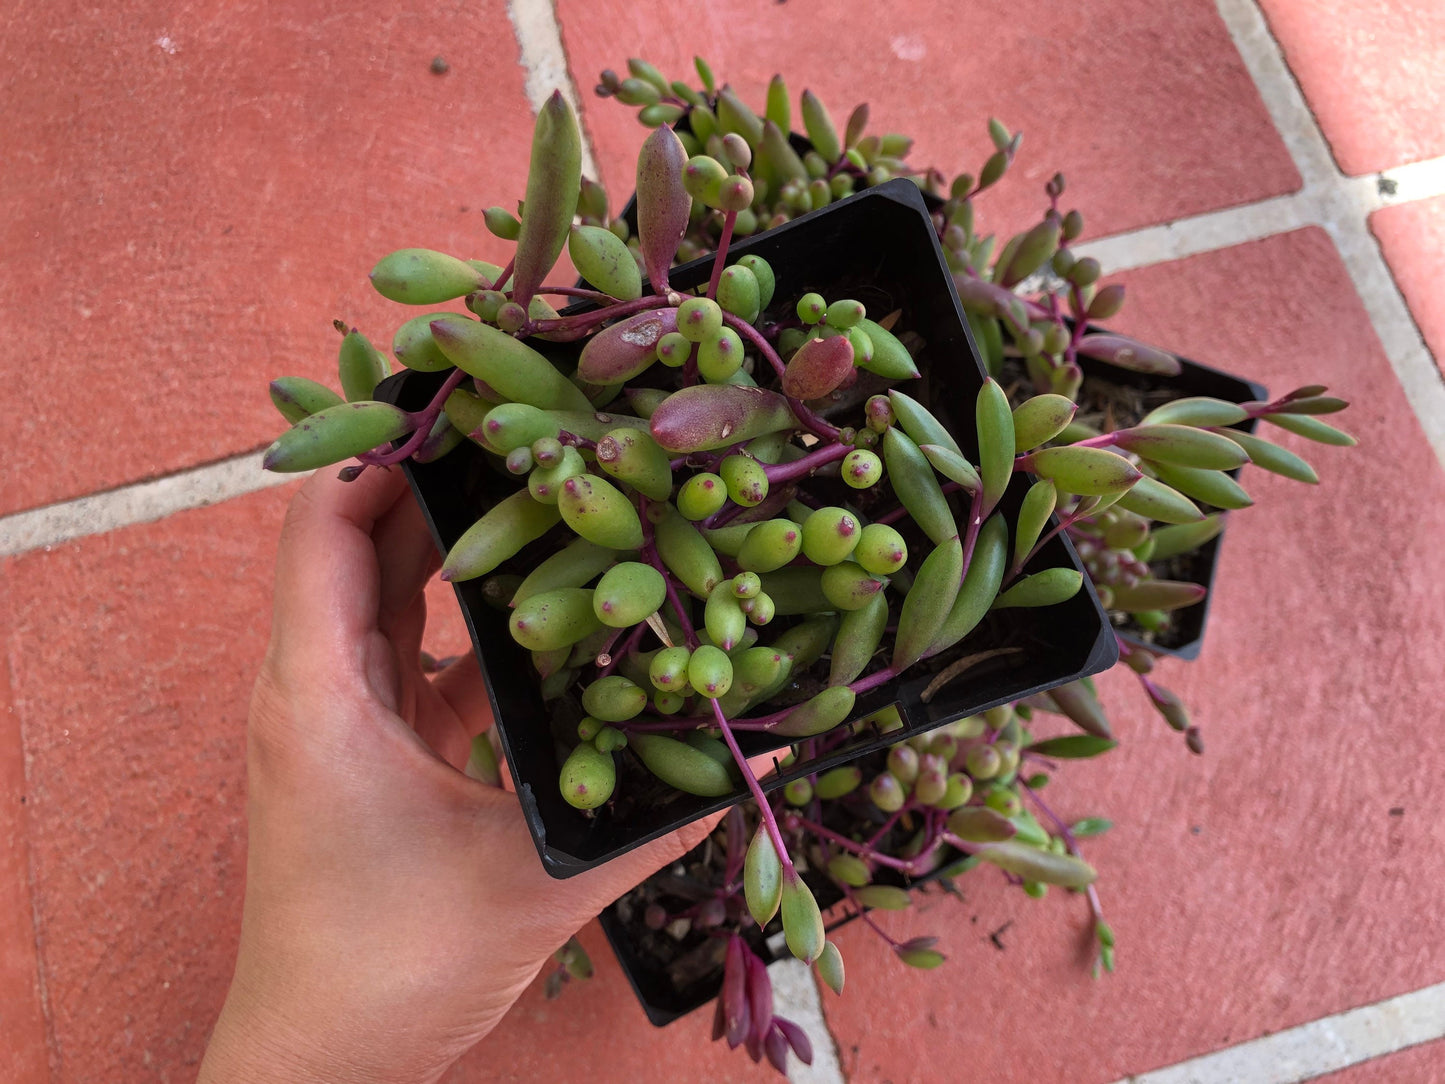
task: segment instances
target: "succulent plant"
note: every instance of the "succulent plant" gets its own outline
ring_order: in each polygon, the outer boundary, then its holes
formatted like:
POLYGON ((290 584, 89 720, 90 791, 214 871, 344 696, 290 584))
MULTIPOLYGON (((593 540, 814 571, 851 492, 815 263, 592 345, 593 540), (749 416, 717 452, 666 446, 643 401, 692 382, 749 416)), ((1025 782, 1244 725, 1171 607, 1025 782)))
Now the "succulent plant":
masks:
MULTIPOLYGON (((1158 374, 1177 364, 1170 355, 1091 326, 1119 309, 1121 288, 1096 288, 1098 264, 1069 253, 1083 220, 1061 209, 1062 176, 1050 180, 1044 220, 1000 247, 974 231, 973 200, 1005 174, 1021 138, 991 122, 994 149, 975 179, 910 169, 906 137, 868 134, 866 105, 854 110, 840 133, 815 94, 799 102, 806 139, 791 133, 791 100, 779 78, 756 114, 699 60, 700 91, 632 60, 626 80, 605 72, 599 91, 635 106, 651 130, 638 155, 635 222, 609 216, 606 193, 581 174, 577 121, 559 93, 539 111, 521 217, 491 207, 486 226, 516 248, 506 267, 413 248, 383 257, 370 280, 387 299, 428 309, 460 300, 468 312, 430 310, 401 324, 391 354, 410 370, 447 374, 429 405, 412 413, 372 397, 391 362, 358 331, 339 324, 341 396, 299 377, 274 381, 271 398, 292 426, 264 454, 267 469, 298 472, 355 458, 342 475, 441 457, 470 440, 517 488, 486 510, 445 556, 444 580, 484 579, 487 595, 509 610, 510 636, 531 653, 543 697, 575 696, 584 713, 557 785, 579 816, 602 816, 618 787, 617 756, 632 756, 659 780, 690 795, 726 796, 743 781, 754 804, 727 817, 709 895, 661 922, 707 931, 724 950, 716 1033, 783 1068, 788 1048, 807 1060, 807 1036, 772 1014, 766 971, 741 932, 779 922, 790 951, 841 989, 843 962, 825 936, 817 886, 862 912, 906 904, 905 880, 953 862, 994 864, 1036 896, 1052 884, 1089 893, 1103 966, 1112 967, 1113 944, 1076 841, 1103 822, 1067 826, 1042 803, 1043 764, 1112 749, 1110 726, 1087 680, 907 739, 870 767, 848 766, 797 780, 770 800, 736 740, 746 730, 792 740, 804 759, 888 718, 853 719, 857 697, 923 666, 933 676, 924 700, 981 659, 961 645, 991 610, 1058 605, 1080 592, 1085 577, 1074 567, 1039 567, 1038 554, 1055 534, 1072 535, 1102 596, 1146 627, 1199 598, 1198 588, 1155 578, 1145 562, 1199 545, 1220 528, 1222 510, 1249 502, 1228 472, 1250 461, 1291 477, 1314 480, 1303 460, 1235 427, 1257 417, 1330 444, 1349 440, 1317 418, 1345 405, 1309 387, 1267 403, 1170 402, 1118 429, 1080 419, 1081 357, 1158 374), (952 433, 908 387, 919 376, 908 326, 847 296, 824 297, 780 276, 757 254, 729 262, 731 242, 900 175, 932 196, 935 227, 989 374, 972 406, 973 433, 952 433), (672 287, 674 264, 714 252, 710 281, 693 292, 672 287), (1036 741, 1027 728, 1037 709, 1068 715, 1081 733, 1036 741), (564 245, 587 285, 547 283, 564 245), (1017 474, 1034 477, 1016 515, 999 509, 1006 490, 1017 474), (501 564, 537 550, 523 578, 496 574, 501 564), (777 698, 810 676, 806 699, 777 698), (535 544, 565 530, 569 540, 548 550, 535 544), (579 302, 559 313, 548 297, 579 302)), ((1122 653, 1158 710, 1199 745, 1181 704, 1149 677, 1149 647, 1125 643, 1122 653)), ((943 958, 926 940, 890 944, 904 963, 931 968, 943 958)), ((483 737, 471 771, 494 778, 496 761, 483 737)), ((574 953, 558 974, 585 972, 574 953)))

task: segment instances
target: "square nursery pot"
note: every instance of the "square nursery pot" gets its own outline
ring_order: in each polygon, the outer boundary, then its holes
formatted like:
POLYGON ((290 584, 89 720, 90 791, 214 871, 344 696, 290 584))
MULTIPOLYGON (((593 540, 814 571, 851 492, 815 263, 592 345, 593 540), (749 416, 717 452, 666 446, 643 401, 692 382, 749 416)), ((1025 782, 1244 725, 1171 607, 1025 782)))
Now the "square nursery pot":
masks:
MULTIPOLYGON (((871 189, 733 245, 732 260, 754 252, 771 262, 780 289, 765 319, 790 311, 795 298, 813 289, 830 298, 854 297, 880 315, 902 309, 896 329, 914 332, 923 342, 917 361, 924 376, 906 387, 957 435, 965 454, 974 455, 973 403, 984 376, 920 193, 912 183, 902 180, 871 189)), ((481 579, 454 584, 489 688, 498 733, 543 865, 555 878, 572 876, 748 796, 742 782, 726 797, 706 798, 683 794, 655 780, 627 749, 617 754, 617 782, 612 801, 589 815, 565 803, 558 789, 560 765, 577 741, 575 728, 583 713, 574 694, 543 704, 528 653, 510 639, 506 614, 484 602, 481 579)), ((1067 603, 1041 610, 1011 609, 992 613, 968 638, 898 681, 859 697, 851 722, 884 717, 891 729, 859 724, 851 740, 793 764, 763 782, 768 790, 959 718, 1107 669, 1117 660, 1117 643, 1086 576, 1084 589, 1067 603), (925 704, 920 695, 935 671, 962 655, 1000 647, 1021 648, 1019 655, 985 661, 925 704)), ((404 466, 439 547, 446 552, 488 507, 518 489, 518 480, 473 442, 465 441, 437 462, 404 466)), ((445 374, 407 371, 387 379, 376 394, 412 411, 427 403, 445 374)), ((525 572, 572 537, 561 525, 496 572, 525 572)), ((1082 567, 1068 539, 1055 537, 1028 570, 1057 566, 1082 567)), ((746 756, 788 752, 789 739, 758 732, 738 733, 739 743, 746 756)), ((709 256, 673 270, 670 282, 681 291, 706 283, 713 261, 709 256)), ((573 364, 581 345, 534 342, 535 346, 564 367, 573 364)), ((1012 522, 1030 480, 1018 477, 1001 505, 1012 522)), ((836 504, 859 497, 837 481, 836 504)), ((909 539, 917 560, 928 551, 909 539)))
MULTIPOLYGON (((656 886, 676 906, 685 906, 697 884, 683 872, 713 844, 707 840, 670 868, 660 872, 604 910, 598 919, 621 968, 649 1020, 660 1028, 712 1002, 722 989, 725 940, 703 931, 691 930, 679 940, 662 931, 648 931, 638 910, 644 906, 640 896, 646 886, 656 886)), ((884 866, 874 870, 872 883, 917 890, 963 873, 968 856, 951 847, 943 847, 931 872, 912 877, 884 866)), ((850 908, 840 915, 828 913, 843 901, 842 892, 826 874, 810 869, 802 874, 823 911, 829 933, 857 919, 857 912, 850 908)), ((756 954, 768 964, 792 956, 781 942, 782 925, 776 916, 762 931, 752 922, 745 923, 742 935, 756 954)), ((872 753, 870 771, 881 771, 886 761, 883 751, 872 753)), ((830 827, 846 833, 848 825, 830 822, 830 827)))
MULTIPOLYGON (((1179 398, 1205 396, 1236 403, 1268 399, 1268 392, 1262 385, 1179 356, 1181 371, 1177 376, 1158 376, 1121 369, 1095 359, 1079 358, 1085 377, 1083 395, 1104 385, 1113 385, 1121 396, 1140 404, 1145 412, 1179 398)), ((1124 619, 1116 630, 1125 641, 1153 652, 1188 660, 1195 659, 1201 651, 1211 598, 1214 576, 1226 528, 1194 552, 1150 565, 1155 574, 1163 578, 1198 583, 1211 590, 1198 604, 1172 611, 1170 625, 1158 632, 1149 632, 1118 614, 1115 619, 1124 619)), ((1234 427, 1248 433, 1255 431, 1257 420, 1251 419, 1234 427)), ((1239 469, 1228 473, 1238 478, 1239 469)))

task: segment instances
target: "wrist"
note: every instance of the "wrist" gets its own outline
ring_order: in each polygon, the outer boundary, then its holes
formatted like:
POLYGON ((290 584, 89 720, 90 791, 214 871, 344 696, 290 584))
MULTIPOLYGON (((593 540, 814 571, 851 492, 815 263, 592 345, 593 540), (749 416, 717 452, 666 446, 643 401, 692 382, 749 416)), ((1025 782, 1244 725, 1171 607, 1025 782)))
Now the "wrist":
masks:
POLYGON ((363 1037, 340 1021, 327 1020, 309 1012, 294 1012, 250 998, 234 982, 209 1039, 197 1084, 252 1084, 257 1081, 281 1084, 433 1084, 443 1073, 447 1065, 409 1065, 397 1036, 376 1033, 363 1037))

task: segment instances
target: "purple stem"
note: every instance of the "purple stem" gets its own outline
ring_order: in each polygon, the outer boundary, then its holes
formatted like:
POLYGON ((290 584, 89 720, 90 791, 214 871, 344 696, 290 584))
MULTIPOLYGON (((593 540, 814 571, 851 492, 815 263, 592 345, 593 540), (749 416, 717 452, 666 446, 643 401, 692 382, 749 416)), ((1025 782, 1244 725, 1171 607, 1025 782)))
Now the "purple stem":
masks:
POLYGON ((653 295, 627 302, 620 303, 577 315, 544 320, 530 321, 520 330, 519 336, 557 332, 577 332, 579 337, 595 326, 608 321, 651 309, 669 306, 668 298, 653 295))
POLYGON ((514 268, 515 259, 513 258, 502 269, 494 282, 490 288, 494 290, 500 290, 511 275, 514 268))
POLYGON ((426 408, 410 415, 410 419, 417 426, 403 445, 389 452, 367 452, 357 458, 368 465, 377 466, 388 466, 402 461, 414 453, 427 439, 434 424, 439 416, 448 397, 468 375, 460 369, 454 369, 426 408))
POLYGON ((706 296, 711 299, 715 299, 732 237, 737 216, 737 211, 726 211, 722 233, 718 244, 715 249, 715 257, 706 296))
POLYGON ((924 871, 926 860, 930 858, 943 836, 935 837, 918 856, 910 860, 899 859, 872 851, 868 846, 850 839, 798 814, 792 814, 789 823, 796 823, 806 831, 868 860, 910 875, 924 871))
MULTIPOLYGON (((730 724, 736 729, 742 730, 763 731, 769 730, 785 719, 801 705, 794 705, 762 717, 735 720, 730 724)), ((856 695, 861 695, 896 678, 898 673, 889 667, 857 680, 849 685, 856 695)))
MULTIPOLYGON (((1020 779, 1024 791, 1050 820, 1058 830, 1070 853, 1077 857, 1082 858, 1077 839, 1065 823, 1025 780, 1020 779)), ((1096 922, 1104 921, 1101 903, 1092 884, 1087 887, 1087 894, 1096 922)))
POLYGON ((783 840, 779 826, 768 801, 748 763, 737 744, 731 728, 717 700, 712 698, 711 705, 714 717, 759 809, 760 815, 783 866, 785 879, 796 883, 798 876, 783 840))
MULTIPOLYGON (((725 324, 731 327, 763 354, 780 379, 785 369, 783 361, 765 336, 750 324, 725 311, 723 315, 725 324)), ((792 397, 786 397, 792 411, 802 425, 821 438, 836 440, 840 433, 839 429, 827 423, 801 401, 792 397)))
POLYGON ((839 443, 833 443, 821 447, 797 460, 788 463, 775 465, 764 464, 763 468, 770 486, 804 477, 820 466, 843 458, 854 449, 839 443))
POLYGON ((616 668, 620 661, 635 650, 646 630, 649 626, 645 623, 641 623, 633 628, 627 639, 618 651, 611 654, 608 662, 599 669, 598 677, 607 676, 616 668))
POLYGON ((543 286, 538 288, 537 293, 585 298, 609 304, 617 304, 621 303, 616 297, 601 291, 575 287, 559 286, 543 286))

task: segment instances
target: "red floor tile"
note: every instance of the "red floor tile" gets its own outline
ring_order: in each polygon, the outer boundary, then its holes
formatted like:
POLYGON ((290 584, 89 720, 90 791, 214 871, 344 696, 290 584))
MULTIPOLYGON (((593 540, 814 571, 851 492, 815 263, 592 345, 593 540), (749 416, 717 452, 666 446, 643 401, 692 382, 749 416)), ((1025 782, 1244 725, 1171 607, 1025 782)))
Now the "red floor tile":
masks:
MULTIPOLYGON (((244 727, 250 689, 267 637, 274 543, 289 491, 274 490, 14 559, 0 567, 1 612, 13 615, 0 676, 14 671, 14 710, 0 717, 16 748, 0 750, 0 871, 6 895, 0 899, 0 1064, 6 1081, 46 1081, 47 1041, 34 993, 35 959, 28 886, 12 858, 28 842, 10 804, 24 794, 35 879, 35 909, 52 1038, 48 1053, 55 1081, 192 1080, 233 967, 244 876, 244 727), (18 742, 23 731, 30 778, 26 787, 18 742)), ((637 1080, 681 1080, 667 1058, 684 1054, 712 1081, 762 1080, 768 1073, 705 1042, 711 1019, 703 1013, 663 1032, 648 1023, 595 927, 586 935, 599 975, 591 985, 573 987, 560 1002, 545 1002, 538 984, 489 1040, 453 1073, 451 1080, 524 1080, 581 1075, 602 1058, 637 1080)), ((439 655, 470 649, 448 585, 429 592, 432 614, 427 647, 439 655)))
POLYGON ((1340 1071, 1315 1078, 1312 1084, 1445 1084, 1445 1039, 1419 1045, 1400 1052, 1380 1057, 1340 1071))
POLYGON ((1445 747, 1434 724, 1445 689, 1445 583, 1436 542, 1445 526, 1445 483, 1327 236, 1308 230, 1128 274, 1134 293, 1119 325, 1203 361, 1250 373, 1278 391, 1319 380, 1355 402, 1343 424, 1361 437, 1361 449, 1312 452, 1324 483, 1316 490, 1245 472, 1259 506, 1237 515, 1229 533, 1205 651, 1198 663, 1164 665, 1161 679, 1183 697, 1204 729, 1207 754, 1191 759, 1121 674, 1101 684, 1124 745, 1102 761, 1069 766, 1047 792, 1066 816, 1100 813, 1118 822, 1089 852, 1101 872, 1100 892, 1119 939, 1118 974, 1093 983, 1082 960, 1088 915, 1083 901, 1056 892, 1035 904, 987 874, 964 881, 965 902, 941 901, 920 915, 888 916, 894 934, 939 933, 951 965, 929 973, 906 972, 862 929, 843 933, 853 995, 825 1002, 852 1082, 952 1079, 965 1058, 973 1077, 1081 1084, 1113 1080, 1445 979, 1445 950, 1425 916, 1445 871, 1445 834, 1431 798, 1445 763, 1445 747), (1000 952, 987 935, 1011 920, 1000 952))
POLYGON ((798 95, 808 86, 823 96, 840 128, 858 101, 871 105, 871 131, 903 131, 918 139, 911 160, 949 170, 976 172, 991 149, 984 126, 992 114, 1026 135, 1012 175, 979 205, 990 230, 1030 225, 1046 206, 1042 185, 1062 168, 1092 237, 1292 191, 1300 180, 1210 0, 1160 4, 1137 0, 1066 6, 1044 0, 988 0, 961 7, 942 0, 922 0, 845 9, 813 0, 754 8, 712 3, 672 21, 638 5, 561 0, 557 7, 574 79, 589 94, 583 108, 605 177, 619 207, 633 187, 631 162, 645 135, 630 108, 589 95, 601 69, 624 71, 628 56, 643 55, 668 75, 697 84, 691 60, 698 51, 760 111, 767 82, 779 70, 788 77, 796 119, 798 95))
POLYGON ((6 102, 7 162, 0 184, 0 319, 8 339, 0 370, 12 416, 7 477, 0 485, 0 515, 261 447, 283 427, 267 400, 266 381, 284 373, 335 381, 336 317, 347 319, 385 343, 410 312, 376 297, 365 277, 376 260, 395 248, 426 245, 469 257, 501 254, 478 213, 490 203, 510 204, 523 194, 532 120, 503 0, 488 0, 459 13, 438 8, 407 12, 369 1, 340 8, 311 0, 262 17, 254 7, 207 0, 170 11, 139 3, 99 6, 64 1, 13 9, 0 48, 0 100, 6 102), (438 53, 452 64, 443 77, 428 70, 438 53))
MULTIPOLYGON (((0 1078, 18 1084, 41 1084, 48 1080, 48 1052, 36 952, 28 832, 29 814, 19 714, 11 702, 8 659, 0 654, 0 1007, 0 1078)), ((0 645, 9 641, 5 615, 11 612, 5 589, 5 564, 0 562, 0 645)))
POLYGON ((467 1054, 445 1078, 445 1084, 482 1084, 568 1080, 633 1081, 642 1084, 718 1084, 780 1082, 782 1078, 765 1063, 756 1067, 741 1050, 729 1051, 724 1043, 710 1042, 711 1008, 692 1013, 664 1029, 654 1028, 646 1019, 595 922, 586 928, 581 938, 594 963, 597 973, 588 982, 568 985, 559 999, 547 1002, 537 981, 489 1037, 467 1054))
POLYGON ((1441 108, 1445 93, 1441 72, 1445 64, 1445 9, 1433 0, 1394 0, 1364 5, 1345 0, 1260 0, 1270 27, 1332 149, 1336 161, 1346 174, 1358 175, 1445 154, 1445 117, 1441 108))
POLYGON ((1378 239, 1396 282, 1410 307, 1411 313, 1438 365, 1445 371, 1445 299, 1439 287, 1445 279, 1445 196, 1427 200, 1400 204, 1381 209, 1370 216, 1370 226, 1378 239))
POLYGON ((5 570, 13 623, 8 650, 28 766, 28 807, 38 934, 52 1033, 55 1080, 191 1080, 231 973, 244 877, 244 729, 250 686, 267 637, 272 554, 286 493, 271 491, 16 559, 5 570))

